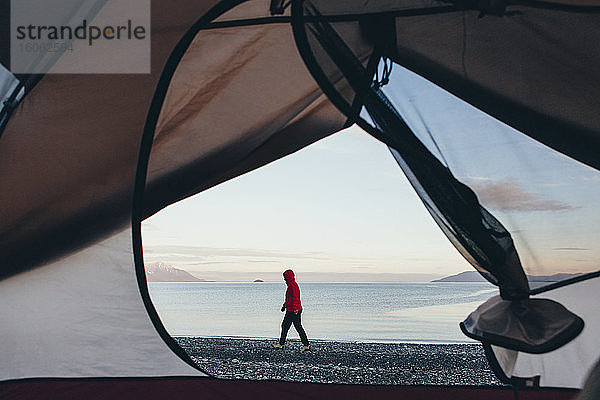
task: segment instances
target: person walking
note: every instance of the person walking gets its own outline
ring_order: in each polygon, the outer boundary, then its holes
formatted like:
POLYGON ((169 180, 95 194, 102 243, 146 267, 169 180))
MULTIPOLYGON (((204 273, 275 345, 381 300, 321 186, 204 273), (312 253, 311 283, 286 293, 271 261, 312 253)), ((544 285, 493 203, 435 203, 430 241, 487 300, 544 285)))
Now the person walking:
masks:
POLYGON ((282 350, 286 340, 287 334, 292 324, 293 324, 300 337, 303 346, 301 349, 302 352, 310 350, 310 345, 306 334, 301 324, 301 318, 302 308, 300 298, 300 290, 298 285, 295 280, 294 272, 290 269, 289 269, 282 273, 287 286, 285 301, 281 309, 285 314, 281 327, 281 334, 279 343, 273 345, 274 348, 282 350))

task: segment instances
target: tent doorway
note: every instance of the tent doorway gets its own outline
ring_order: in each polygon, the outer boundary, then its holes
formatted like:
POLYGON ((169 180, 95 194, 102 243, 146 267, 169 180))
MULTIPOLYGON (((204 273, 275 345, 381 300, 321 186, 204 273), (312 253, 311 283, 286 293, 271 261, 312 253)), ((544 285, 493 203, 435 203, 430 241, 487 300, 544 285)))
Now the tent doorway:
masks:
POLYGON ((150 295, 166 329, 205 371, 226 378, 277 379, 339 383, 426 384, 457 382, 465 384, 498 383, 490 371, 480 346, 462 335, 457 323, 480 303, 496 293, 496 289, 487 282, 435 283, 431 281, 471 269, 434 224, 385 146, 354 126, 289 156, 168 207, 143 223, 144 254, 150 295), (281 271, 294 268, 302 292, 303 324, 314 347, 309 360, 298 351, 297 333, 292 329, 286 351, 274 354, 271 346, 278 338, 282 315, 279 311, 285 292, 281 271), (431 371, 441 366, 449 373, 441 376, 431 371), (363 368, 373 368, 372 377, 364 378, 363 368), (467 364, 454 364, 461 356, 471 359, 467 364), (421 365, 417 374, 410 363, 421 365), (389 364, 374 362, 383 357, 389 364))

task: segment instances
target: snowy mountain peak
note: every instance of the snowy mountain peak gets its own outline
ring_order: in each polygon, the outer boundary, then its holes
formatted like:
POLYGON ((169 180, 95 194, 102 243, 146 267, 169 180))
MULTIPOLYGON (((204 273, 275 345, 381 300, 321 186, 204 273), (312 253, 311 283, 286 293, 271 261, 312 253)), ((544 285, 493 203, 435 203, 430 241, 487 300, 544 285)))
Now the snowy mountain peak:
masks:
POLYGON ((162 262, 153 262, 145 265, 146 275, 148 282, 201 282, 206 280, 197 278, 186 271, 174 267, 162 262))

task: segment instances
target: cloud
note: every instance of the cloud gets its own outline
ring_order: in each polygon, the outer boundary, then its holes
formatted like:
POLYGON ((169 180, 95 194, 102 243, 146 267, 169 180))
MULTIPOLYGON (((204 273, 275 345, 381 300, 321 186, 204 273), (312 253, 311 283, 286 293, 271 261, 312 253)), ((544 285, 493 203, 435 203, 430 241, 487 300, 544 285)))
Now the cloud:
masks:
POLYGON ((246 258, 250 257, 259 258, 285 258, 304 259, 327 260, 331 258, 324 253, 320 252, 289 252, 272 250, 237 248, 226 248, 202 246, 176 245, 161 245, 149 246, 144 246, 144 253, 152 256, 155 258, 159 256, 167 256, 171 259, 175 258, 180 259, 199 258, 204 259, 212 257, 242 257, 246 258))
POLYGON ((507 180, 495 183, 489 182, 481 182, 470 183, 469 185, 476 193, 480 201, 484 206, 503 211, 558 211, 574 209, 571 205, 557 201, 544 199, 540 196, 526 190, 520 183, 513 179, 507 180))

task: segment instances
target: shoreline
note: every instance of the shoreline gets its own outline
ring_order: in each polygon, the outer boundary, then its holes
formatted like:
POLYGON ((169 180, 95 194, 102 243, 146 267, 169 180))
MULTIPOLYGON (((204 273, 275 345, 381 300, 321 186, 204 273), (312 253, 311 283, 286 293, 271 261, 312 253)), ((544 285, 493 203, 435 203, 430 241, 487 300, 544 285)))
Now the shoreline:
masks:
POLYGON ((328 340, 311 340, 311 351, 303 353, 299 351, 301 344, 297 339, 288 339, 283 350, 275 350, 272 345, 277 339, 249 338, 220 338, 175 336, 177 342, 205 372, 218 378, 227 379, 278 380, 298 382, 349 384, 400 385, 461 385, 498 386, 502 384, 490 370, 481 345, 477 343, 432 344, 417 343, 347 342, 328 340))
MULTIPOLYGON (((330 343, 328 342, 345 343, 372 344, 404 344, 427 345, 467 345, 480 344, 477 341, 466 338, 463 340, 450 341, 452 340, 434 340, 430 339, 421 341, 414 339, 347 339, 331 339, 311 338, 310 342, 321 342, 330 343)), ((177 340, 180 339, 225 339, 238 340, 261 341, 271 341, 275 342, 279 339, 275 337, 262 337, 240 336, 203 336, 179 334, 172 334, 171 336, 177 340)), ((297 340, 292 337, 290 340, 297 340)))

